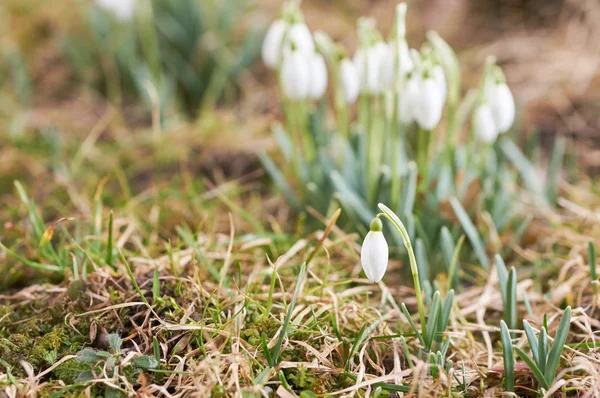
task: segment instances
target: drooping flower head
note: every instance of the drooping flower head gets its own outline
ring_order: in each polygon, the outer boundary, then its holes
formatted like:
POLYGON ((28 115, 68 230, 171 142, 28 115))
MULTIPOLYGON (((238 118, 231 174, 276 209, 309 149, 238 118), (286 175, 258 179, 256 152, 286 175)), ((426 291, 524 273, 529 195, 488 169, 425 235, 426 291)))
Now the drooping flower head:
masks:
POLYGON ((368 279, 373 282, 379 282, 383 277, 386 271, 388 263, 388 256, 389 252, 388 245, 382 231, 382 223, 379 218, 375 218, 371 221, 370 230, 366 236, 361 249, 361 263, 364 271, 368 279))

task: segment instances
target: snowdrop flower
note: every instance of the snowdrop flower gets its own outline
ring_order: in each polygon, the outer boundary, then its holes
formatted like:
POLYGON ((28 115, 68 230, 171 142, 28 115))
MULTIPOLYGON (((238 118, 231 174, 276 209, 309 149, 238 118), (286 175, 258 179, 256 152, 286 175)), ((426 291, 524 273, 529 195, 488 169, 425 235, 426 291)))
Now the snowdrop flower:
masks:
POLYGON ((385 86, 384 76, 385 68, 385 63, 388 59, 388 46, 383 42, 377 42, 377 43, 365 49, 361 48, 355 54, 354 61, 359 77, 361 92, 373 94, 380 94, 383 90, 385 86))
POLYGON ((136 0, 95 0, 96 4, 101 8, 113 14, 118 20, 125 22, 130 21, 133 17, 135 12, 136 0))
POLYGON ((315 49, 313 38, 309 29, 305 23, 299 22, 293 24, 288 30, 286 39, 287 43, 293 43, 296 47, 297 50, 306 53, 313 53, 315 49))
POLYGON ((307 98, 311 88, 311 84, 310 80, 311 74, 310 62, 306 54, 300 51, 292 49, 287 49, 285 50, 280 74, 282 89, 285 96, 292 100, 301 100, 307 98))
POLYGON ((272 69, 277 68, 280 60, 283 41, 288 25, 284 20, 278 19, 273 22, 269 28, 264 39, 262 47, 262 58, 266 66, 272 69))
POLYGON ((359 94, 360 89, 359 76, 358 71, 354 63, 345 57, 340 63, 339 72, 340 83, 342 90, 344 99, 346 103, 351 104, 355 102, 359 94))
POLYGON ((515 116, 515 104, 514 99, 510 90, 506 83, 501 83, 497 84, 493 84, 488 91, 486 96, 489 103, 496 127, 499 133, 504 133, 512 126, 515 116))
POLYGON ((492 110, 489 104, 483 102, 476 110, 473 116, 473 130, 477 138, 484 143, 489 144, 493 143, 496 139, 498 135, 498 130, 495 123, 492 110))
POLYGON ((420 82, 419 94, 414 104, 415 108, 414 112, 414 116, 420 127, 426 130, 432 130, 436 127, 440 120, 442 115, 444 100, 443 96, 440 90, 439 83, 432 77, 426 77, 420 82))
POLYGON ((421 83, 419 77, 413 75, 405 84, 398 97, 398 117, 400 122, 404 124, 411 124, 415 119, 415 113, 416 103, 419 97, 420 92, 419 92, 421 83))
POLYGON ((442 102, 445 102, 447 97, 447 84, 445 74, 443 69, 441 65, 435 65, 432 69, 432 75, 438 86, 443 99, 442 102))
POLYGON ((327 88, 327 84, 328 80, 326 64, 323 56, 317 53, 307 55, 310 75, 309 80, 310 78, 309 97, 312 99, 319 99, 324 95, 327 88))
POLYGON ((388 262, 388 246, 382 231, 382 221, 375 217, 370 224, 370 230, 366 236, 361 249, 361 263, 364 271, 368 279, 373 282, 379 282, 383 277, 387 268, 388 262))

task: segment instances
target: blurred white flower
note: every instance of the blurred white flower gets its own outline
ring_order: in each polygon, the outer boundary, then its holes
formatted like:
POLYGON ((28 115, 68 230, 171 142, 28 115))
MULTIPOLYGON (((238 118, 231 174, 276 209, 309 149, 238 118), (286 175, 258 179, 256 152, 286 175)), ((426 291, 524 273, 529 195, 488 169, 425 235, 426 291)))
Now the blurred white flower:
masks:
POLYGON ((447 84, 445 74, 443 68, 439 65, 435 65, 432 69, 432 75, 434 79, 438 85, 440 92, 442 95, 442 102, 445 102, 447 97, 447 84))
POLYGON ((361 92, 373 94, 379 94, 385 89, 385 81, 384 77, 385 71, 385 63, 388 59, 388 46, 383 42, 379 42, 365 49, 359 49, 355 54, 354 61, 359 77, 361 92))
POLYGON ((309 29, 306 24, 300 22, 294 24, 289 27, 286 38, 286 45, 293 43, 297 51, 308 53, 313 53, 315 49, 313 38, 311 33, 309 29))
POLYGON ((400 122, 404 124, 409 124, 415 121, 415 112, 416 104, 418 100, 420 92, 420 78, 417 76, 412 76, 406 83, 400 92, 398 98, 398 117, 400 122))
POLYGON ((383 63, 384 63, 383 70, 384 75, 383 80, 384 84, 389 88, 393 88, 398 76, 401 82, 414 68, 414 63, 410 54, 410 50, 405 40, 401 40, 397 42, 394 41, 388 44, 387 52, 384 56, 383 63))
POLYGON ((373 282, 379 282, 383 277, 386 271, 388 263, 388 245, 383 234, 381 221, 376 217, 371 223, 371 229, 366 236, 361 249, 361 263, 364 271, 368 279, 373 282))
POLYGON ((323 56, 317 53, 312 53, 314 54, 307 55, 308 59, 310 75, 309 79, 310 81, 309 97, 312 99, 319 99, 324 95, 327 88, 328 79, 327 70, 326 64, 323 56))
POLYGON ((509 88, 506 83, 501 83, 499 84, 495 84, 488 90, 486 95, 488 103, 489 103, 496 127, 499 133, 504 133, 512 126, 515 116, 515 104, 513 96, 509 88))
POLYGON ((351 104, 355 102, 359 94, 360 89, 359 78, 358 70, 353 62, 346 58, 341 61, 339 70, 340 82, 342 89, 343 95, 346 103, 351 104))
POLYGON ((134 16, 136 4, 136 0, 95 0, 96 5, 105 10, 111 13, 118 19, 125 22, 131 20, 134 16))
POLYGON ((287 49, 284 53, 280 76, 283 93, 288 98, 292 100, 300 100, 305 99, 308 97, 310 90, 310 78, 311 74, 309 60, 306 54, 300 51, 287 49))
POLYGON ((444 104, 444 99, 441 91, 438 82, 431 77, 427 77, 420 82, 419 94, 415 103, 414 116, 420 127, 426 130, 433 130, 438 124, 441 118, 444 104))
POLYGON ((478 139, 484 143, 489 144, 493 143, 496 139, 498 135, 498 130, 495 123, 491 107, 486 103, 482 103, 475 111, 473 118, 473 130, 476 137, 478 139))
POLYGON ((262 47, 262 55, 263 61, 267 67, 274 69, 277 68, 280 61, 283 41, 288 25, 284 20, 278 19, 273 22, 269 28, 264 39, 262 47))

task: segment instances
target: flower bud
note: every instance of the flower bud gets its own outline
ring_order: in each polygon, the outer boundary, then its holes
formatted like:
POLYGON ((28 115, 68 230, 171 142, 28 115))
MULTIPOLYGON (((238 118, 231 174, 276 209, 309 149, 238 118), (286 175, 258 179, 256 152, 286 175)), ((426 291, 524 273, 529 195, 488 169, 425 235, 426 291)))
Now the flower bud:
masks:
POLYGON ((433 130, 438 124, 441 118, 444 104, 443 97, 438 83, 431 76, 423 79, 420 85, 419 95, 415 104, 414 116, 419 125, 426 130, 433 130))
POLYGON ((379 282, 383 277, 387 268, 388 262, 388 246, 382 231, 382 222, 377 217, 371 221, 370 230, 366 236, 361 249, 361 263, 364 271, 368 279, 373 282, 379 282))
POLYGON ((292 24, 288 31, 287 35, 286 42, 293 43, 297 51, 308 53, 312 53, 315 51, 314 42, 311 33, 306 24, 300 22, 292 24))
POLYGON ((491 108, 487 103, 482 103, 476 110, 473 116, 473 130, 476 137, 484 143, 489 144, 493 143, 496 139, 498 135, 498 131, 494 120, 491 108))
POLYGON ((285 96, 292 100, 299 100, 306 99, 309 93, 310 87, 310 67, 307 55, 300 51, 287 49, 285 50, 280 74, 282 89, 285 96))
POLYGON ((323 56, 317 53, 313 53, 315 54, 307 55, 308 59, 310 74, 310 80, 309 97, 312 99, 317 99, 321 98, 324 94, 327 88, 327 84, 328 80, 326 64, 323 56))
POLYGON ((343 96, 346 103, 351 104, 355 102, 358 96, 360 89, 359 75, 356 67, 354 63, 345 57, 340 64, 339 71, 340 83, 342 90, 343 96))
POLYGON ((136 4, 136 0, 96 0, 96 4, 101 8, 113 14, 118 20, 125 22, 129 21, 133 18, 135 11, 136 4))
POLYGON ((489 89, 487 97, 498 133, 504 133, 512 126, 515 116, 515 104, 514 99, 510 90, 506 83, 502 83, 498 84, 495 84, 489 89))
POLYGON ((264 39, 262 47, 262 55, 263 61, 267 67, 274 69, 277 68, 280 61, 283 41, 288 25, 284 20, 278 19, 273 22, 269 28, 264 39))

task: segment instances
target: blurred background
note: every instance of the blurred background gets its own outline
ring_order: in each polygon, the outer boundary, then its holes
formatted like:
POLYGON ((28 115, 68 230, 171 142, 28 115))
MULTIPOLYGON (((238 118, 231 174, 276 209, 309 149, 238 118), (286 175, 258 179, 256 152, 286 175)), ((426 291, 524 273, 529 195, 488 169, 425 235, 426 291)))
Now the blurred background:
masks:
MULTIPOLYGON (((260 49, 264 32, 279 12, 282 1, 266 0, 53 0, 1 0, 0 5, 0 195, 11 191, 13 178, 37 172, 21 153, 33 141, 40 147, 56 147, 69 140, 113 141, 123 143, 123 134, 142 141, 158 129, 172 136, 172 145, 203 159, 199 169, 214 172, 215 163, 228 174, 242 175, 256 164, 250 152, 258 145, 270 147, 269 123, 281 116, 274 75, 261 64, 260 49), (126 10, 133 3, 133 13, 126 10)), ((552 145, 556 133, 570 137, 576 146, 581 163, 591 170, 600 167, 598 128, 600 124, 600 82, 598 64, 600 57, 600 2, 596 0, 434 0, 409 2, 408 39, 410 47, 419 47, 427 30, 436 29, 455 48, 461 60, 465 88, 476 86, 486 55, 496 54, 519 105, 523 133, 534 134, 546 148, 552 145)), ((304 0, 301 6, 310 29, 323 29, 353 52, 356 46, 355 21, 361 15, 375 16, 383 33, 390 33, 396 1, 304 0)))

